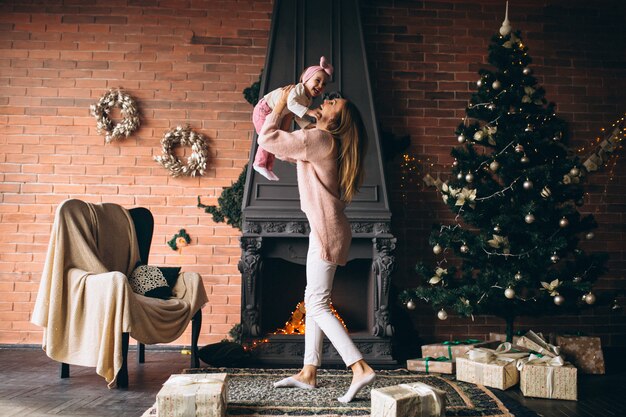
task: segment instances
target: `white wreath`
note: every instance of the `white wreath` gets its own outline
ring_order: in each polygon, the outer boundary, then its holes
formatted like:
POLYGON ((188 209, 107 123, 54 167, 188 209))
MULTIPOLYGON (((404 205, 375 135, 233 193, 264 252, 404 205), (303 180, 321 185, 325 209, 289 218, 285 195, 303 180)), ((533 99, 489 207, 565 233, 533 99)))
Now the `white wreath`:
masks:
POLYGON ((106 143, 110 143, 113 140, 130 136, 140 125, 139 113, 135 101, 127 94, 119 89, 115 90, 111 89, 101 97, 98 103, 90 106, 91 115, 95 117, 97 122, 97 130, 99 134, 106 132, 105 139, 106 143), (111 108, 120 107, 123 119, 117 124, 112 121, 110 117, 111 108))
POLYGON ((203 175, 207 167, 208 153, 208 148, 204 136, 191 130, 189 126, 184 127, 178 126, 166 132, 161 140, 162 150, 162 156, 155 156, 154 160, 170 171, 171 177, 203 175), (192 151, 191 155, 188 157, 186 166, 173 153, 173 149, 178 146, 191 147, 192 151))

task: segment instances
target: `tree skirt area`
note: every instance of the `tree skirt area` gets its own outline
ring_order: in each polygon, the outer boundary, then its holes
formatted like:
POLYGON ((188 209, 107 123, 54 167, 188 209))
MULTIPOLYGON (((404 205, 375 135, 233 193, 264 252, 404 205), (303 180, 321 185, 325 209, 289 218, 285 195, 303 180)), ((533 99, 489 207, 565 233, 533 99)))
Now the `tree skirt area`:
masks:
MULTIPOLYGON (((504 395, 496 395, 486 387, 457 381, 452 376, 417 373, 404 370, 377 370, 377 380, 371 385, 363 389, 350 404, 341 404, 336 398, 346 393, 352 378, 351 372, 344 370, 322 369, 318 370, 318 388, 311 390, 291 388, 274 388, 273 383, 283 378, 298 373, 297 369, 210 368, 198 369, 185 369, 183 373, 210 373, 225 372, 229 374, 228 399, 227 415, 232 416, 370 416, 370 389, 414 382, 422 382, 445 391, 448 403, 445 416, 484 417, 494 416, 511 417, 538 417, 537 414, 504 395)), ((157 416, 155 405, 144 413, 143 417, 157 416)))

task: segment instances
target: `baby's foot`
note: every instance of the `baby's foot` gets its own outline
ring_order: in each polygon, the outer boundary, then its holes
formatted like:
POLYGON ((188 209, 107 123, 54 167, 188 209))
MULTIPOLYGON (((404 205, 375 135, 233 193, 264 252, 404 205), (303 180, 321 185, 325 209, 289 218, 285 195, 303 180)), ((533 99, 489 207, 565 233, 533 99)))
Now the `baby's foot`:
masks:
POLYGON ((360 378, 358 381, 353 381, 348 390, 343 396, 338 398, 338 402, 339 401, 343 403, 347 403, 351 402, 361 389, 373 382, 376 378, 376 373, 372 372, 360 378))
POLYGON ((260 174, 264 177, 271 181, 278 181, 279 179, 273 172, 264 167, 257 165, 253 165, 254 170, 260 174))

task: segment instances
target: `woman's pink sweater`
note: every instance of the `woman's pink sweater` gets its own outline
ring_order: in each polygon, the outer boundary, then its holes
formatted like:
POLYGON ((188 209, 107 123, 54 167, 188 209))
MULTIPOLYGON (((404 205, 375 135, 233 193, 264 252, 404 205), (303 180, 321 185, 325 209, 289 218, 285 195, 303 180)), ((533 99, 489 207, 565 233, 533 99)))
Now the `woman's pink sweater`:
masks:
POLYGON ((346 265, 352 236, 349 222, 344 212, 345 204, 340 198, 337 159, 338 146, 333 143, 334 139, 329 132, 319 129, 302 129, 291 133, 279 129, 280 116, 272 112, 266 119, 258 138, 258 144, 281 160, 296 161, 298 188, 300 196, 301 210, 305 213, 311 228, 311 238, 317 239, 322 249, 322 258, 328 262, 339 265, 346 265))

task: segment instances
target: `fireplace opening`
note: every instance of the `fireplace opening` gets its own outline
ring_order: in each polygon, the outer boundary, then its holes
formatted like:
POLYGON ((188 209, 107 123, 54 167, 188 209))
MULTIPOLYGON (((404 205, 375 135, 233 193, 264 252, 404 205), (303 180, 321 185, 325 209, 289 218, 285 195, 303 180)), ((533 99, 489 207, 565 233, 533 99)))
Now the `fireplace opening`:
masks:
MULTIPOLYGON (((290 318, 296 307, 303 299, 306 282, 306 266, 278 258, 264 258, 260 281, 261 285, 261 315, 260 322, 262 335, 272 334, 278 329, 283 327, 290 318)), ((334 281, 331 301, 338 314, 343 320, 350 334, 367 334, 372 325, 373 308, 372 295, 373 287, 371 269, 371 260, 365 259, 354 259, 343 266, 337 268, 334 281)))

